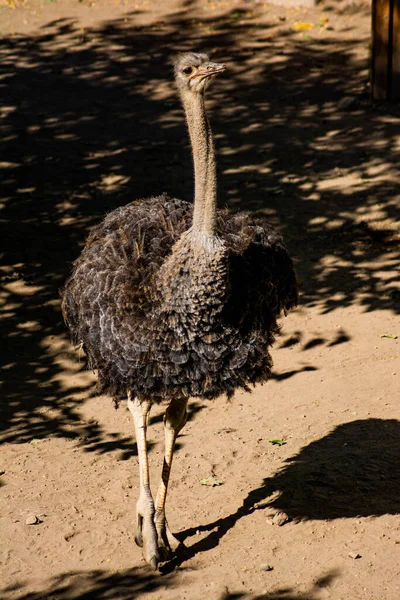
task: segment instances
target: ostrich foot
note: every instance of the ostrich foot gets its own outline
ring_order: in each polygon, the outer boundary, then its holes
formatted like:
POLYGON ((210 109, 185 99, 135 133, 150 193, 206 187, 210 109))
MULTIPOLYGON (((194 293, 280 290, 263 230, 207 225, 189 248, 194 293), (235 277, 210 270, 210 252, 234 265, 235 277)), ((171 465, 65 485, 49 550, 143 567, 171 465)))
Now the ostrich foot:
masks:
POLYGON ((153 515, 145 515, 138 513, 137 518, 137 528, 135 536, 135 541, 138 546, 142 548, 143 559, 155 570, 157 570, 160 559, 159 545, 157 532, 154 524, 153 515))
POLYGON ((162 523, 155 520, 156 528, 158 536, 158 547, 160 559, 162 562, 170 560, 178 548, 183 545, 171 532, 168 525, 165 521, 162 523))

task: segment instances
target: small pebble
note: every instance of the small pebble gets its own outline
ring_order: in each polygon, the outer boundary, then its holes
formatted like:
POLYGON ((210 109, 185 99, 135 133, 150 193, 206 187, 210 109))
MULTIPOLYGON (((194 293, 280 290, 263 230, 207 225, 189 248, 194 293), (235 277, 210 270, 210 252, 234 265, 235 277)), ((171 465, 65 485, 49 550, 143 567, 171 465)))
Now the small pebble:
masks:
POLYGON ((272 519, 272 524, 275 525, 282 526, 290 520, 288 516, 285 512, 281 511, 278 511, 274 516, 272 519))
POLYGON ((350 96, 344 96, 338 103, 338 108, 341 110, 351 110, 358 107, 359 101, 360 100, 356 97, 350 96))
POLYGON ((353 559, 357 559, 361 558, 361 555, 359 553, 355 552, 354 553, 353 551, 348 553, 348 556, 353 559))
POLYGON ((26 518, 25 523, 27 525, 35 525, 41 522, 40 520, 36 515, 32 514, 26 518))
POLYGON ((268 571, 272 571, 273 569, 273 567, 271 565, 267 564, 262 564, 261 566, 261 570, 268 572, 268 571))

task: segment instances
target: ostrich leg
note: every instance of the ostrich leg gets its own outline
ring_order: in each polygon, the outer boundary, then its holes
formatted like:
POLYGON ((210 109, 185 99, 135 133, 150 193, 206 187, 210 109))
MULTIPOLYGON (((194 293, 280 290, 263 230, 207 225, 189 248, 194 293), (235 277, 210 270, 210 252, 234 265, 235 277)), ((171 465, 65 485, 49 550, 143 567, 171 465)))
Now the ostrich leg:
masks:
POLYGON ((165 451, 161 480, 156 498, 155 515, 154 520, 158 536, 158 543, 160 560, 166 560, 170 558, 172 551, 175 551, 180 542, 173 536, 168 527, 165 515, 165 505, 168 485, 176 439, 179 433, 186 423, 187 417, 187 404, 188 398, 172 400, 167 409, 164 417, 165 451))
POLYGON ((147 452, 146 435, 151 406, 151 401, 140 401, 136 399, 132 400, 131 394, 128 394, 128 408, 133 416, 138 453, 139 464, 140 484, 139 498, 136 505, 137 517, 137 526, 135 538, 137 545, 143 548, 143 555, 145 560, 156 570, 159 560, 159 555, 157 539, 157 532, 154 523, 154 515, 155 511, 153 498, 151 493, 147 452))

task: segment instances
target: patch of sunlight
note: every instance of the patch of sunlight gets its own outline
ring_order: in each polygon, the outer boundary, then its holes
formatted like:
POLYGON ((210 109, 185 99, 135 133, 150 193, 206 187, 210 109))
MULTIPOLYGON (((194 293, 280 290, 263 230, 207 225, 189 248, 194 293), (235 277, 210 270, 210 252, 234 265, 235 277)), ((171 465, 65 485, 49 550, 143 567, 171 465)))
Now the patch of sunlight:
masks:
MULTIPOLYGON (((6 308, 9 311, 14 311, 20 308, 20 303, 7 303, 6 308)), ((0 293, 0 298, 4 299, 8 298, 8 294, 0 293)), ((13 312, 12 314, 14 314, 13 312)))
POLYGON ((322 191, 338 189, 342 190, 343 193, 353 193, 349 188, 354 188, 354 187, 367 184, 369 181, 362 178, 361 173, 348 173, 341 176, 332 178, 319 181, 316 183, 317 189, 322 191))
MULTIPOLYGON (((299 185, 299 188, 306 191, 314 188, 314 183, 310 182, 306 182, 299 185)), ((317 197, 316 199, 318 199, 317 197)))
MULTIPOLYGON (((242 165, 242 166, 235 168, 231 168, 224 170, 224 174, 232 174, 249 172, 253 172, 257 169, 257 172, 263 172, 259 169, 261 168, 257 168, 253 165, 242 165)), ((270 168, 266 168, 269 170, 265 171, 265 172, 269 172, 272 170, 270 168)))
POLYGON ((15 106, 0 106, 0 115, 3 119, 11 113, 17 110, 17 107, 15 106))
MULTIPOLYGON (((78 217, 66 216, 61 218, 60 218, 58 222, 58 225, 63 226, 69 226, 78 223, 82 225, 87 224, 91 222, 91 218, 90 217, 86 217, 85 219, 78 217)), ((59 304, 59 300, 51 300, 45 305, 53 306, 59 304)))
POLYGON ((318 225, 326 223, 328 220, 328 218, 323 216, 319 216, 314 218, 313 218, 309 221, 309 225, 318 225))
POLYGON ((40 374, 45 373, 49 371, 49 368, 47 367, 38 367, 36 368, 35 369, 35 373, 36 373, 40 374))
POLYGON ((70 134, 64 133, 66 134, 59 134, 55 136, 55 139, 62 140, 70 140, 75 141, 79 139, 79 138, 76 134, 68 133, 70 134))
MULTIPOLYGON (((238 151, 237 148, 231 148, 227 146, 218 151, 220 152, 218 153, 225 156, 236 155, 237 151, 238 151)), ((245 144, 240 147, 240 151, 243 152, 249 151, 251 145, 245 144)), ((268 148, 264 147, 265 151, 268 151, 268 148)), ((225 173, 228 171, 224 171, 225 173)))
POLYGON ((130 177, 116 174, 111 174, 102 177, 99 187, 102 187, 108 190, 116 187, 117 186, 124 185, 130 181, 130 177))
POLYGON ((61 302, 60 298, 54 298, 44 303, 44 306, 59 307, 61 302))
POLYGON ((59 221, 59 225, 62 226, 68 226, 78 222, 78 220, 76 217, 66 216, 64 217, 62 217, 59 221))
POLYGON ((5 144, 6 142, 10 142, 17 139, 19 137, 15 134, 11 134, 7 136, 5 136, 2 138, 2 142, 5 144))
POLYGON ((54 365, 61 371, 51 378, 50 383, 57 382, 63 390, 68 390, 79 387, 84 390, 92 386, 96 379, 92 371, 82 369, 82 366, 86 364, 86 360, 81 349, 74 350, 66 337, 49 335, 44 337, 40 344, 45 351, 47 356, 51 356, 54 365))
POLYGON ((89 158, 103 158, 111 156, 115 156, 127 152, 127 148, 116 148, 114 149, 109 149, 98 151, 91 153, 90 152, 89 158))
POLYGON ((31 331, 36 331, 40 330, 40 323, 37 321, 25 321, 27 322, 17 324, 17 328, 19 329, 31 331))
POLYGON ((344 225, 345 224, 345 220, 341 218, 338 218, 329 220, 328 221, 326 224, 326 229, 337 229, 344 225))
POLYGON ((153 99, 160 101, 161 100, 165 101, 171 99, 171 90, 166 86, 159 86, 155 89, 148 84, 144 84, 140 87, 140 91, 145 94, 151 93, 153 99))
POLYGON ((75 208, 75 204, 71 203, 70 200, 64 200, 60 202, 55 204, 55 209, 56 209, 60 211, 70 210, 75 208))
POLYGON ((18 188, 16 191, 16 193, 24 194, 27 193, 32 193, 36 191, 36 187, 29 187, 27 188, 18 188))
POLYGON ((317 140, 315 141, 324 141, 325 138, 331 138, 336 136, 337 135, 342 133, 342 130, 340 129, 335 129, 327 132, 325 135, 315 139, 317 140))
POLYGON ((385 163, 381 164, 375 164, 367 165, 366 169, 367 173, 367 175, 371 177, 373 176, 375 177, 385 173, 387 170, 387 165, 388 164, 385 163))
MULTIPOLYGON (((304 195, 304 199, 314 201, 319 201, 321 198, 321 194, 316 192, 313 192, 313 193, 306 195, 304 195)), ((301 187, 300 185, 299 187, 301 187)))
POLYGON ((5 161, 0 161, 0 168, 3 169, 12 168, 16 168, 20 166, 20 163, 5 161))
POLYGON ((15 362, 11 362, 1 366, 2 370, 8 370, 13 368, 17 366, 17 363, 15 362))
POLYGON ((337 265, 340 261, 336 255, 331 254, 324 257, 324 267, 332 272, 335 268, 336 270, 337 265))
MULTIPOLYGON (((2 312, 0 319, 3 320, 9 319, 15 316, 15 313, 13 312, 2 312)), ((14 309, 18 308, 18 306, 16 305, 14 305, 14 309)))
POLYGON ((261 128, 264 127, 264 123, 256 122, 254 123, 249 125, 243 128, 242 131, 245 133, 247 133, 261 128))
POLYGON ((44 286, 31 285, 26 283, 26 282, 21 280, 17 280, 4 285, 4 289, 16 295, 23 296, 31 296, 43 290, 44 286))

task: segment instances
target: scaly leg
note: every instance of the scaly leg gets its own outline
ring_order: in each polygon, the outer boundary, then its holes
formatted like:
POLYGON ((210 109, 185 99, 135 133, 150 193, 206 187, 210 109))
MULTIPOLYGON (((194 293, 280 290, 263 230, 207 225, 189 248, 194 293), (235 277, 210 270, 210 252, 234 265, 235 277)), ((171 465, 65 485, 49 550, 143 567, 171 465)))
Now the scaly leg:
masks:
POLYGON ((140 490, 136 508, 137 510, 137 529, 135 538, 136 544, 143 548, 143 555, 145 560, 156 570, 160 559, 158 548, 157 533, 154 522, 154 517, 155 511, 153 498, 151 493, 146 441, 146 434, 150 411, 152 404, 150 400, 146 401, 132 400, 131 394, 128 394, 128 406, 133 418, 138 452, 140 481, 140 490))
POLYGON ((173 536, 168 527, 165 515, 165 505, 168 485, 175 444, 177 436, 186 423, 187 417, 187 398, 172 400, 167 409, 164 418, 165 448, 165 452, 161 480, 156 499, 155 514, 154 520, 158 536, 158 544, 160 560, 167 560, 179 545, 179 541, 173 536))

